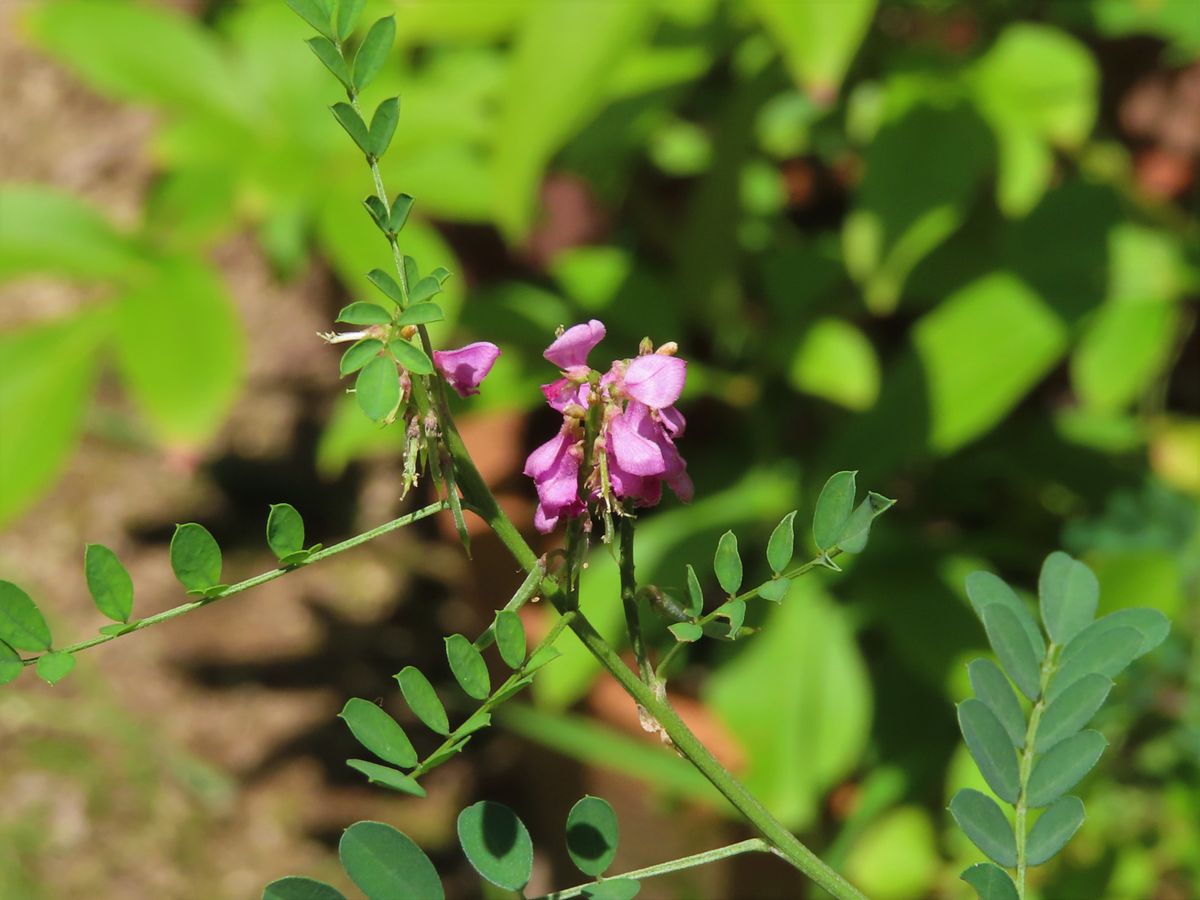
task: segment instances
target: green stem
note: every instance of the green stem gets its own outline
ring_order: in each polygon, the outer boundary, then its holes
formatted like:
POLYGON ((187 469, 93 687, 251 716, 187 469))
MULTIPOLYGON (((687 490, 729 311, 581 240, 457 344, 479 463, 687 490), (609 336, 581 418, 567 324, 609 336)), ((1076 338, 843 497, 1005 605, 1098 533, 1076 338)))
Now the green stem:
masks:
MULTIPOLYGON (((749 852, 774 852, 772 847, 762 839, 754 838, 658 864, 609 877, 604 880, 616 878, 640 880, 655 877, 704 865, 749 852)), ((533 900, 569 900, 582 895, 585 890, 599 885, 602 881, 594 881, 544 895, 533 900)))
POLYGON ((1019 767, 1019 793, 1015 809, 1014 833, 1016 844, 1017 872, 1016 886, 1019 900, 1025 900, 1026 863, 1026 845, 1027 791, 1035 754, 1034 750, 1038 729, 1046 704, 1046 691, 1056 666, 1057 645, 1051 642, 1047 648, 1041 669, 1038 700, 1033 705, 1027 729, 1019 767))
POLYGON ((656 684, 657 680, 647 655, 639 617, 639 606, 636 594, 637 586, 634 568, 634 521, 626 510, 624 515, 619 516, 618 528, 619 534, 619 560, 621 595, 630 643, 635 657, 642 680, 648 684, 656 684))
MULTIPOLYGON (((74 653, 91 648, 194 611, 217 601, 279 578, 289 573, 358 546, 375 538, 447 509, 447 503, 438 502, 383 524, 375 528, 317 552, 301 562, 291 566, 274 569, 229 586, 214 594, 191 601, 130 624, 129 630, 114 634, 102 635, 60 649, 56 652, 74 653)), ((35 663, 39 657, 35 656, 22 659, 22 663, 27 666, 35 663)))

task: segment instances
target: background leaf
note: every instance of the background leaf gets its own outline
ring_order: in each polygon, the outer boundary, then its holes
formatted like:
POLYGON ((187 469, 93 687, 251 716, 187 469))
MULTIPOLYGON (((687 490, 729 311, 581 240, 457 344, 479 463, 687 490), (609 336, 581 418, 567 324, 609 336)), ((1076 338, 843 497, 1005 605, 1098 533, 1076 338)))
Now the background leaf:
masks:
POLYGON ((876 7, 876 0, 845 0, 836 4, 825 3, 820 0, 752 0, 751 6, 772 38, 780 45, 789 70, 800 86, 821 103, 828 103, 832 101, 866 33, 876 7))
POLYGON ((40 611, 25 591, 13 583, 6 581, 0 581, 0 640, 12 648, 20 650, 39 651, 48 650, 51 644, 51 633, 40 611))

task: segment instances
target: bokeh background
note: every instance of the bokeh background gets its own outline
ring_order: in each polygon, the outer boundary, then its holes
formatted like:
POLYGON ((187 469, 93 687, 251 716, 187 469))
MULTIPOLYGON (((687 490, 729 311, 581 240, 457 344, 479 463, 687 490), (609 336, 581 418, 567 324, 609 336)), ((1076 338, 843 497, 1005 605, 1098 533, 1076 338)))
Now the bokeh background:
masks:
MULTIPOLYGON (((1097 569, 1103 610, 1150 604, 1174 619, 1169 642, 1130 671, 1097 722, 1112 746, 1081 790, 1090 814, 1084 830, 1037 882, 1038 897, 1185 900, 1200 896, 1200 341, 1195 330, 1200 289, 1200 6, 1193 0, 527 0, 370 0, 367 15, 396 14, 399 45, 367 101, 402 95, 401 127, 385 164, 389 184, 418 198, 403 244, 425 266, 453 270, 435 340, 493 339, 505 352, 482 393, 461 411, 466 438, 510 513, 528 529, 533 505, 520 463, 554 429, 536 387, 552 373, 539 355, 557 325, 597 316, 609 325, 604 358, 631 355, 639 337, 677 341, 691 363, 685 443, 698 500, 647 512, 639 530, 639 572, 669 589, 734 526, 750 561, 781 514, 810 507, 825 476, 844 467, 899 502, 844 574, 809 575, 782 606, 750 614, 763 633, 736 645, 701 646, 670 684, 680 710, 780 817, 876 898, 966 897, 956 874, 977 856, 943 811, 950 794, 973 779, 952 707, 968 691, 964 663, 986 645, 962 593, 964 575, 985 566, 1029 588, 1046 553, 1063 547, 1097 569)), ((337 352, 315 338, 388 253, 360 205, 371 186, 360 157, 326 111, 339 89, 303 45, 308 30, 277 0, 2 0, 0 13, 0 575, 26 587, 62 635, 89 636, 101 622, 83 587, 82 544, 102 541, 127 561, 142 615, 180 603, 165 552, 175 522, 203 521, 223 544, 229 581, 273 567, 262 533, 269 502, 291 501, 326 545, 399 514, 399 434, 367 423, 337 380, 337 352)), ((52 690, 29 676, 0 692, 0 897, 248 898, 274 877, 300 871, 346 886, 332 851, 341 829, 359 817, 390 821, 428 847, 456 897, 480 894, 452 839, 456 810, 480 797, 508 802, 531 826, 538 852, 534 890, 573 884, 560 836, 567 808, 586 791, 609 797, 622 815, 621 870, 745 836, 698 776, 639 732, 629 701, 570 647, 524 699, 430 779, 423 802, 367 786, 343 764, 356 745, 335 714, 349 695, 376 698, 407 722, 392 674, 413 662, 451 689, 440 635, 480 629, 520 579, 502 550, 479 532, 470 566, 444 524, 425 523, 196 614, 82 655, 76 674, 52 690)), ((771 859, 747 858, 645 885, 645 897, 806 897, 804 881, 771 859)), ((594 557, 586 603, 615 635, 620 625, 611 559, 594 557)), ((527 628, 545 628, 545 610, 528 608, 527 628)))

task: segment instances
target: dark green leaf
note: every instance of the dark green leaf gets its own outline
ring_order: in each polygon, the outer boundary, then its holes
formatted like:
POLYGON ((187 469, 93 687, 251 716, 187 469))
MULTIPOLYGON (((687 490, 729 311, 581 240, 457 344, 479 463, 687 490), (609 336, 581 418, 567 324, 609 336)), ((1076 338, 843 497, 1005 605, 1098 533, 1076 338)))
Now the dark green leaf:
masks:
POLYGON ((1030 610, 1011 587, 997 576, 989 572, 980 571, 969 574, 966 580, 966 589, 969 600, 977 615, 983 621, 984 611, 990 605, 999 604, 1012 613, 1025 633, 1038 661, 1045 656, 1045 642, 1041 632, 1030 610))
POLYGON ((865 549, 868 541, 872 524, 877 517, 897 502, 872 491, 854 510, 848 519, 836 543, 844 551, 850 553, 858 553, 865 549))
POLYGON ((581 872, 593 878, 599 877, 611 865, 619 843, 619 829, 616 815, 610 804, 602 798, 586 795, 574 805, 568 815, 566 826, 566 840, 568 852, 572 861, 581 872))
POLYGON ((422 349, 405 340, 394 340, 388 345, 391 353, 399 364, 414 374, 423 375, 433 374, 434 368, 431 362, 422 349))
POLYGON ((306 41, 311 50, 326 67, 347 89, 352 85, 349 68, 342 56, 332 42, 324 36, 319 36, 306 41))
POLYGON ((1008 680, 994 663, 986 659, 977 659, 968 664, 968 672, 972 688, 977 698, 987 705, 1006 731, 1014 747, 1018 749, 1024 747, 1026 724, 1020 703, 1008 680))
POLYGON ((1036 761, 1027 788, 1027 804, 1032 807, 1046 806, 1071 789, 1095 766, 1107 745, 1107 741, 1100 733, 1093 730, 1085 730, 1063 740, 1036 761))
POLYGON ((1038 586, 1042 618, 1051 639, 1062 646, 1067 643, 1093 621, 1099 598, 1099 583, 1092 571, 1086 565, 1059 551, 1050 554, 1045 560, 1040 573, 1038 586))
POLYGON ((133 594, 133 584, 128 572, 113 551, 103 545, 90 544, 85 547, 85 576, 89 591, 97 608, 107 617, 121 623, 127 622, 132 612, 133 594))
POLYGON ((386 324, 391 322, 391 314, 381 306, 368 302, 356 301, 343 308, 339 313, 335 321, 342 323, 359 325, 386 324))
POLYGON ((348 875, 370 900, 444 900, 444 892, 435 868, 428 858, 412 840, 391 826, 379 822, 363 821, 354 824, 345 831, 339 844, 339 856, 348 875))
MULTIPOLYGON (((382 157, 386 152, 390 144, 398 123, 400 105, 398 97, 392 97, 381 102, 373 115, 369 130, 370 148, 371 154, 377 158, 382 157)), ((400 231, 394 225, 392 231, 400 231)))
POLYGON ((349 104, 345 102, 338 102, 331 107, 331 111, 337 120, 359 148, 369 156, 371 152, 371 143, 368 129, 356 110, 349 104))
POLYGON ((677 641, 689 643, 697 640, 702 636, 703 631, 700 625, 689 622, 682 622, 669 625, 668 629, 677 641))
POLYGON ((736 594, 741 585, 743 578, 743 569, 738 547, 737 537, 731 531, 727 531, 721 536, 716 551, 714 561, 714 569, 717 579, 723 590, 730 595, 736 594))
POLYGON ((336 18, 336 32, 339 39, 344 42, 350 37, 365 4, 365 0, 338 0, 336 18))
POLYGON ((36 664, 37 675, 49 684, 54 685, 69 674, 75 668, 76 660, 72 654, 63 652, 50 652, 38 657, 36 664))
POLYGON ((960 878, 974 888, 979 900, 1019 900, 1019 895, 1011 878, 1004 870, 990 863, 978 863, 961 873, 960 878))
POLYGON ((793 511, 785 516, 774 529, 769 539, 766 552, 768 562, 773 572, 780 573, 788 566, 792 559, 794 546, 794 522, 797 512, 793 511))
POLYGON ((219 584, 222 566, 221 551, 216 541, 204 527, 195 523, 177 525, 170 546, 170 559, 173 570, 180 583, 190 591, 204 591, 219 584))
POLYGON ((1063 691, 1061 695, 1047 706, 1039 725, 1034 744, 1035 752, 1040 755, 1046 753, 1058 743, 1074 734, 1086 725, 1104 703, 1113 685, 1111 680, 1101 674, 1092 674, 1083 677, 1063 691))
POLYGON ((822 552, 833 547, 842 533, 852 512, 856 490, 856 471, 840 471, 829 478, 823 487, 816 504, 813 520, 813 534, 815 543, 822 552))
POLYGON ((1016 803, 1020 788, 1020 781, 1017 755, 1010 737, 1004 727, 986 704, 977 699, 969 699, 958 704, 958 721, 968 748, 986 782, 1000 798, 1010 803, 1016 803))
POLYGON ((1026 849, 1027 864, 1034 866, 1043 864, 1057 854, 1083 823, 1085 813, 1083 804, 1077 797, 1067 796, 1061 798, 1048 807, 1029 832, 1026 849))
POLYGON ((439 306, 431 302, 423 302, 409 307, 397 319, 398 326, 426 324, 444 320, 444 313, 439 306))
POLYGON ((973 843, 991 859, 1001 866, 1013 868, 1016 864, 1016 846, 1012 829, 1000 808, 991 798, 978 791, 970 789, 960 789, 952 799, 949 808, 955 820, 973 843))
POLYGON ((399 724, 376 704, 360 698, 351 698, 338 716, 345 721, 359 743, 383 760, 403 768, 411 768, 417 764, 417 755, 411 743, 399 724))
POLYGON ((372 80, 382 67, 393 45, 395 34, 395 17, 389 16, 378 20, 372 25, 364 39, 355 57, 353 69, 353 79, 355 88, 360 92, 372 80))
POLYGON ((24 667, 19 654, 4 641, 0 641, 0 685, 8 684, 20 675, 24 667))
POLYGON ((262 900, 347 900, 342 893, 329 885, 306 877, 298 876, 288 876, 272 882, 264 889, 262 900))
POLYGON ((351 346, 343 355, 339 364, 339 371, 343 377, 359 370, 363 367, 373 358, 378 356, 384 346, 381 341, 374 339, 364 339, 351 346))
POLYGON ((690 564, 686 566, 687 578, 687 586, 690 603, 688 610, 693 616, 699 615, 703 609, 703 594, 697 577, 693 568, 690 564))
POLYGON ((19 586, 7 581, 0 581, 0 639, 15 649, 35 651, 48 650, 51 644, 51 633, 42 615, 30 597, 19 586))
POLYGON ((335 37, 332 27, 332 9, 327 0, 287 0, 288 6, 317 31, 331 39, 335 37))
POLYGON ((1017 618, 1008 608, 1000 604, 992 604, 983 610, 983 620, 988 639, 1005 671, 1021 691, 1031 700, 1036 700, 1040 694, 1040 661, 1017 618))
POLYGON ((305 531, 302 517, 294 507, 287 503, 271 504, 266 530, 266 534, 268 545, 278 558, 282 559, 302 549, 304 543, 305 531))
POLYGON ((584 888, 581 895, 589 900, 633 900, 640 891, 641 883, 634 879, 621 877, 606 880, 584 888))
POLYGON ((526 649, 526 635, 520 616, 513 610, 499 610, 496 615, 494 630, 497 647, 503 661, 511 668, 516 669, 525 661, 526 649))
POLYGON ((1094 622, 1078 634, 1064 649, 1060 659, 1060 669, 1070 663, 1076 655, 1084 651, 1091 643, 1107 632, 1123 627, 1133 628, 1141 634, 1143 641, 1137 656, 1143 655, 1161 644, 1170 631, 1170 623, 1166 616, 1158 610, 1147 608, 1128 608, 1109 614, 1094 622))
POLYGON ((399 376, 395 363, 391 359, 383 357, 376 357, 367 363, 359 373, 355 385, 356 401, 365 414, 374 421, 384 420, 394 411, 401 399, 399 376))
POLYGON ((444 736, 449 734, 448 720, 444 707, 430 682, 419 670, 412 666, 408 666, 395 676, 399 684, 405 700, 415 715, 428 727, 433 731, 444 736))
POLYGON ((424 303, 432 298, 442 292, 441 283, 435 278, 431 276, 426 276, 418 281, 411 288, 410 300, 413 305, 424 303))
POLYGON ((525 826, 512 810, 502 804, 490 801, 480 801, 464 809, 458 816, 457 829, 460 843, 470 863, 483 878, 495 885, 509 891, 522 891, 532 874, 533 852, 531 839, 525 826))
POLYGON ((389 299, 399 306, 404 306, 404 297, 399 285, 392 276, 382 270, 376 268, 371 270, 366 277, 389 299))
MULTIPOLYGON (((408 219, 414 204, 414 198, 410 195, 401 192, 395 199, 391 206, 391 213, 388 221, 390 230, 397 233, 402 230, 408 219)), ((415 282, 416 278, 409 278, 410 285, 415 282)))
POLYGON ((1143 642, 1142 634, 1132 628, 1123 626, 1105 632, 1090 640, 1064 665, 1057 670, 1047 689, 1047 700, 1052 701, 1071 685, 1087 674, 1098 673, 1113 679, 1130 664, 1138 654, 1143 642))
POLYGON ((371 784, 378 784, 417 797, 423 797, 427 796, 425 789, 413 778, 394 768, 359 759, 349 759, 347 765, 365 775, 371 784))
POLYGON ((786 597, 791 588, 791 583, 790 579, 780 578, 769 581, 759 587, 758 592, 759 596, 769 601, 779 603, 786 597))
POLYGON ((462 635, 456 634, 445 638, 447 656, 453 675, 465 692, 474 699, 484 700, 490 692, 490 679, 485 661, 477 648, 462 635))

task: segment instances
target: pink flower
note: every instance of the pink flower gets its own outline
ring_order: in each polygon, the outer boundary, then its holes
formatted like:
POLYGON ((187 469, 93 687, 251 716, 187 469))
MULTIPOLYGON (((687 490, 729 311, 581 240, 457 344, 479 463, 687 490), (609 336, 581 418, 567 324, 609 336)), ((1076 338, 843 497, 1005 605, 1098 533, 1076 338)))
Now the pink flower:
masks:
POLYGON ((534 480, 539 499, 535 522, 536 528, 545 533, 553 529, 562 515, 575 516, 581 513, 585 507, 578 497, 578 481, 582 450, 582 442, 572 425, 565 424, 559 434, 530 453, 523 472, 534 480))
POLYGON ((656 410, 672 406, 681 394, 686 376, 686 362, 676 357, 659 354, 647 354, 633 359, 625 370, 623 381, 625 391, 632 398, 656 410))
POLYGON ((606 331, 605 326, 599 321, 593 319, 586 323, 574 325, 553 341, 543 354, 546 359, 565 371, 586 366, 588 353, 604 338, 606 331))
POLYGON ((489 342, 476 342, 456 350, 444 351, 434 351, 433 355, 436 368, 450 385, 460 396, 465 397, 479 393, 479 385, 490 371, 501 351, 497 346, 489 342))

